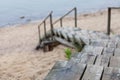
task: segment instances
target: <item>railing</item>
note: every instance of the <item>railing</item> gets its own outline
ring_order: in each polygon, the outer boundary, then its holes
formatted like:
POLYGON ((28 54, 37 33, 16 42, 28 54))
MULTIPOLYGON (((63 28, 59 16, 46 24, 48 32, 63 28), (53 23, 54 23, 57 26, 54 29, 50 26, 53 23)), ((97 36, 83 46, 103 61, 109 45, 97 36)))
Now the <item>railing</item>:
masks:
POLYGON ((77 27, 77 8, 76 7, 74 8, 67 13, 63 16, 54 22, 53 25, 60 21, 60 26, 63 27, 63 19, 72 12, 74 11, 74 22, 75 20, 74 24, 75 22, 75 27, 77 27))
POLYGON ((50 19, 50 21, 51 33, 53 33, 53 29, 52 20, 52 12, 53 14, 52 10, 47 17, 41 22, 42 23, 38 25, 38 30, 39 40, 39 44, 41 44, 42 38, 41 40, 41 35, 40 28, 42 25, 43 23, 44 27, 44 32, 45 38, 47 38, 46 25, 46 21, 49 17, 50 19))
POLYGON ((77 8, 76 7, 74 8, 67 13, 63 16, 57 20, 53 23, 52 20, 52 12, 53 14, 52 10, 47 17, 41 22, 42 23, 38 25, 38 31, 39 39, 39 43, 40 45, 42 41, 41 36, 41 32, 40 28, 43 24, 44 26, 44 35, 46 40, 47 38, 47 33, 46 30, 47 32, 46 27, 46 19, 47 21, 49 17, 50 19, 50 23, 51 31, 52 35, 51 35, 53 39, 53 25, 60 21, 61 28, 63 25, 63 21, 64 17, 65 17, 69 14, 74 11, 74 15, 75 27, 77 27, 77 8))
POLYGON ((111 10, 114 9, 120 9, 120 7, 109 7, 108 10, 108 21, 107 30, 107 34, 110 35, 111 29, 111 10))

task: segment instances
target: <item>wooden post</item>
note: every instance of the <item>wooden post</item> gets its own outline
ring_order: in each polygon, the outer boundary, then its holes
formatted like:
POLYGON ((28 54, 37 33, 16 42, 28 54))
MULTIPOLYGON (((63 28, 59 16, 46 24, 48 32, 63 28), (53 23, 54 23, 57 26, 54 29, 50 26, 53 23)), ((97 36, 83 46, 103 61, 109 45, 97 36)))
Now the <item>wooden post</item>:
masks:
POLYGON ((43 51, 46 52, 54 50, 53 49, 53 42, 51 41, 44 41, 44 46, 43 51))
POLYGON ((47 38, 46 27, 46 22, 44 20, 44 30, 45 38, 47 38))
POLYGON ((75 27, 77 27, 77 8, 73 8, 75 9, 75 27))
POLYGON ((60 20, 60 26, 63 27, 62 21, 62 17, 60 20))
POLYGON ((38 26, 38 30, 39 40, 39 44, 41 44, 41 39, 40 30, 40 26, 38 26))
POLYGON ((110 35, 111 23, 111 8, 108 8, 108 23, 107 30, 107 34, 110 35))
POLYGON ((52 17, 52 11, 50 15, 50 21, 51 29, 52 41, 53 39, 53 28, 52 17))

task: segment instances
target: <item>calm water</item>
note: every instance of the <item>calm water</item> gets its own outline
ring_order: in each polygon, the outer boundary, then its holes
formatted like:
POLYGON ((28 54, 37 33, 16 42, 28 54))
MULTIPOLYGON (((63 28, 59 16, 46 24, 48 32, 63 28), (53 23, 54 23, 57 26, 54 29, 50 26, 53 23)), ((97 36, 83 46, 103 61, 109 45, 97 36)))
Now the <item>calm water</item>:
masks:
POLYGON ((24 23, 29 21, 32 20, 36 20, 40 19, 44 17, 52 10, 54 11, 54 16, 59 16, 63 14, 69 10, 76 6, 79 12, 80 13, 93 11, 97 10, 104 9, 111 6, 111 7, 116 6, 120 6, 120 0, 0 0, 0 26, 11 25, 20 23, 24 23), (19 18, 23 16, 25 16, 24 20, 19 18))

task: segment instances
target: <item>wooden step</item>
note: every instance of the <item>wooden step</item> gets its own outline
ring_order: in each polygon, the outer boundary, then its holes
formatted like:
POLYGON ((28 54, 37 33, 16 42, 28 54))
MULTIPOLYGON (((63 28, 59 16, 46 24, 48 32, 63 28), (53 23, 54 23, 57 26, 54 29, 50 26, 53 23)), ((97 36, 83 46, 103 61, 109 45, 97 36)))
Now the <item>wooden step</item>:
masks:
POLYGON ((101 55, 97 56, 95 63, 95 65, 106 67, 110 66, 109 65, 110 60, 110 56, 104 55, 101 55))
POLYGON ((114 55, 115 56, 120 56, 120 48, 115 48, 114 55))
POLYGON ((82 79, 80 80, 100 80, 103 72, 103 67, 102 66, 98 66, 94 65, 95 66, 91 65, 88 65, 86 70, 85 71, 85 72, 82 79))
POLYGON ((73 63, 67 63, 65 67, 60 67, 59 69, 59 67, 54 69, 54 67, 46 77, 44 80, 79 80, 82 76, 86 66, 87 65, 83 64, 77 63, 79 64, 73 63))
POLYGON ((112 56, 110 60, 110 67, 119 68, 120 68, 120 57, 112 56))
POLYGON ((80 60, 79 58, 72 58, 70 61, 66 62, 61 63, 63 62, 56 63, 52 69, 49 73, 44 80, 119 80, 120 78, 120 57, 112 56, 112 57, 104 55, 100 55, 96 57, 96 58, 95 60, 93 55, 92 57, 90 56, 88 57, 84 55, 85 56, 82 56, 83 54, 81 54, 80 60), (95 64, 92 63, 95 61, 95 64))
POLYGON ((61 67, 60 68, 57 64, 58 68, 56 67, 51 69, 51 70, 45 78, 44 80, 100 80, 103 72, 103 67, 101 66, 91 65, 87 65, 87 66, 84 64, 73 62, 67 62, 66 66, 61 67))
POLYGON ((55 40, 64 45, 72 48, 75 48, 73 44, 64 39, 62 39, 58 37, 54 37, 55 40))
POLYGON ((114 50, 116 49, 112 48, 104 47, 103 54, 103 55, 112 56, 114 55, 114 50))
POLYGON ((94 46, 86 45, 82 51, 82 52, 87 53, 89 53, 96 56, 99 55, 101 55, 103 51, 104 47, 102 47, 96 46, 98 47, 94 46))
POLYGON ((108 40, 106 39, 94 39, 93 41, 92 39, 90 45, 93 46, 97 46, 106 47, 108 43, 108 40))
POLYGON ((114 68, 108 67, 110 68, 107 67, 105 68, 104 69, 104 74, 103 72, 102 80, 120 80, 120 68, 114 68))

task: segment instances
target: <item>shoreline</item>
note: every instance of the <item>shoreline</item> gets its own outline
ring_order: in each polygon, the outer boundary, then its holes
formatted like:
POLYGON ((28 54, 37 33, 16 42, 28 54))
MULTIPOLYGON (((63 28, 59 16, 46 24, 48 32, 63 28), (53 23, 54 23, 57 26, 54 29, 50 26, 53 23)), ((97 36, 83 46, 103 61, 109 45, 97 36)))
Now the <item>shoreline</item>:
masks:
MULTIPOLYGON (((40 18, 42 19, 36 19, 28 21, 26 21, 22 23, 14 23, 16 24, 12 23, 14 24, 8 24, 7 26, 7 24, 3 26, 0 26, 0 28, 7 27, 16 26, 28 24, 33 23, 37 23, 43 20, 45 18, 40 18)), ((84 16, 89 15, 87 16, 95 14, 106 11, 107 10, 103 8, 103 9, 93 11, 87 12, 83 12, 77 13, 79 18, 79 16, 84 16)), ((58 15, 54 17, 54 14, 53 17, 54 21, 56 19, 58 19, 64 15, 59 16, 61 15, 58 15)), ((71 15, 68 17, 73 17, 71 15)), ((47 17, 47 14, 46 15, 47 17)), ((21 20, 22 20, 22 19, 21 18, 21 20)))
MULTIPOLYGON (((67 47, 60 45, 55 48, 54 49, 53 51, 44 53, 42 50, 36 51, 35 48, 37 46, 38 42, 38 29, 37 27, 40 22, 40 21, 35 22, 31 22, 27 24, 17 25, 15 25, 10 27, 6 27, 0 28, 0 59, 1 57, 0 64, 0 80, 8 80, 6 79, 14 80, 18 80, 16 79, 23 80, 29 80, 34 79, 43 80, 57 60, 66 60, 64 51, 67 47)), ((107 12, 105 11, 101 12, 99 12, 91 14, 78 15, 78 27, 82 29, 93 30, 106 32, 107 22, 107 12)), ((112 29, 115 33, 119 33, 120 31, 120 23, 119 25, 120 17, 119 19, 120 14, 120 10, 118 10, 113 12, 112 19, 113 19, 111 25, 112 23, 112 29)), ((68 26, 74 26, 73 21, 74 21, 72 17, 67 17, 62 21, 64 21, 63 25, 68 26)), ((53 27, 58 27, 59 25, 59 23, 58 23, 53 27)), ((48 27, 49 25, 49 20, 47 23, 48 27)), ((45 28, 41 28, 42 30, 45 28)), ((43 33, 43 31, 40 32, 43 33)), ((55 18, 54 19, 55 21, 55 18)))

